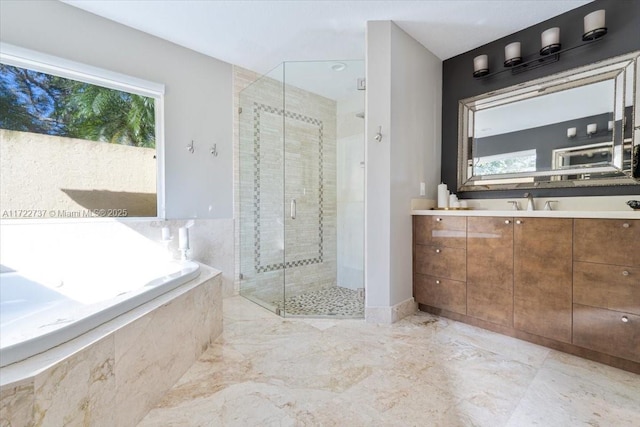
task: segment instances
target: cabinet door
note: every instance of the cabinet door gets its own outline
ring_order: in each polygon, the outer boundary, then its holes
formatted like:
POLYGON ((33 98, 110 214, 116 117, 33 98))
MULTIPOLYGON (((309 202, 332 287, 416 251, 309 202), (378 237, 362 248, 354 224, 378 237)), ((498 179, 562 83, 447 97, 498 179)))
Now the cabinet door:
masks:
POLYGON ((566 342, 571 342, 572 322, 572 233, 573 220, 557 218, 516 218, 514 226, 514 328, 533 334, 566 342))
POLYGON ((574 230, 575 236, 574 259, 578 261, 640 267, 640 250, 638 246, 640 239, 640 220, 594 219, 575 219, 574 230))
POLYGON ((577 345, 615 356, 634 361, 640 362, 640 317, 633 314, 574 304, 573 309, 573 343, 577 345))
POLYGON ((509 327, 513 326, 513 218, 468 217, 467 228, 467 315, 509 327))
POLYGON ((414 243, 425 245, 443 246, 455 248, 466 248, 466 217, 448 216, 414 216, 414 243))
POLYGON ((418 274, 414 274, 414 297, 416 302, 434 307, 443 309, 465 315, 466 311, 466 286, 464 282, 444 279, 418 274))

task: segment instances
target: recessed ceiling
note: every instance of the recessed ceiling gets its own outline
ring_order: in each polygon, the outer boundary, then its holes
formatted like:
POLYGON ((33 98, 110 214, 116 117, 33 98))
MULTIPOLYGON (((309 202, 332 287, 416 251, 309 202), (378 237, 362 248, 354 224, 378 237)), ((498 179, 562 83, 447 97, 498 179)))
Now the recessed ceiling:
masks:
POLYGON ((442 60, 447 59, 585 4, 590 1, 525 0, 493 1, 317 1, 246 1, 176 0, 61 0, 71 5, 205 54, 264 74, 284 61, 363 59, 365 54, 365 22, 372 20, 392 20, 442 60))

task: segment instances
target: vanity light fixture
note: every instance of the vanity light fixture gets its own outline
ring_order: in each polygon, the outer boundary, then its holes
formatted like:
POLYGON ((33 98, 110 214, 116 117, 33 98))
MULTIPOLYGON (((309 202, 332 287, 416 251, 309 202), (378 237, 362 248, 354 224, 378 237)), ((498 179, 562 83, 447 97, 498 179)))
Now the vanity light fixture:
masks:
POLYGON ((602 37, 607 33, 607 29, 605 25, 605 10, 601 9, 590 13, 584 17, 584 33, 582 37, 582 41, 589 41, 597 39, 602 37))
POLYGON ((504 69, 493 73, 489 73, 488 60, 488 55, 485 54, 474 57, 474 78, 489 77, 506 71, 511 70, 512 74, 516 74, 550 64, 556 62, 560 59, 560 54, 586 45, 594 41, 601 39, 607 32, 607 28, 605 25, 605 10, 601 9, 587 14, 584 18, 584 32, 582 36, 582 43, 565 49, 561 49, 560 36, 560 27, 555 27, 549 28, 541 33, 541 48, 538 55, 531 55, 525 58, 521 54, 521 42, 512 42, 505 46, 505 54, 504 69))
POLYGON ((576 127, 572 127, 567 129, 567 138, 572 138, 576 137, 577 132, 577 128, 576 127))
POLYGON ((474 58, 474 70, 473 77, 480 77, 489 74, 488 59, 488 55, 479 55, 474 58))
POLYGON ((521 42, 513 42, 505 46, 505 58, 504 67, 512 67, 521 63, 522 62, 521 51, 521 42))
POLYGON ((590 136, 596 133, 597 131, 597 123, 587 124, 587 135, 590 136))
POLYGON ((541 33, 541 46, 540 55, 545 56, 555 52, 559 51, 561 47, 560 40, 560 27, 554 27, 548 29, 541 33))

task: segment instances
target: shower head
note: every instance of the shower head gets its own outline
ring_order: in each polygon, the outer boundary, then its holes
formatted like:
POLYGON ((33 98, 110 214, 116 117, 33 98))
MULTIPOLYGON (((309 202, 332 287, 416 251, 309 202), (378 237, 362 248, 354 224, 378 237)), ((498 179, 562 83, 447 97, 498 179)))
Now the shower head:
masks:
POLYGON ((357 113, 356 116, 356 117, 364 119, 365 117, 365 112, 359 112, 361 113, 357 113))

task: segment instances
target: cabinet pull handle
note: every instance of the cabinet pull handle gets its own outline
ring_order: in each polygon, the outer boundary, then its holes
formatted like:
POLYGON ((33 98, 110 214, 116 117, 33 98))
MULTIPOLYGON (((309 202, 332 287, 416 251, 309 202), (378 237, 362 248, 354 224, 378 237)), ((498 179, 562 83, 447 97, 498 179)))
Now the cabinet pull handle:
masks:
POLYGON ((435 251, 436 253, 440 253, 442 251, 440 249, 436 249, 435 251))
POLYGON ((524 222, 521 220, 516 220, 516 224, 520 225, 521 224, 524 222))
POLYGON ((622 227, 625 228, 629 228, 630 226, 630 224, 628 223, 623 223, 622 227))
POLYGON ((625 270, 625 271, 622 272, 623 277, 624 276, 628 276, 629 274, 629 272, 625 270))
POLYGON ((441 283, 440 280, 436 280, 435 282, 436 284, 440 284, 441 283))
POLYGON ((628 323, 629 321, 628 317, 626 316, 622 316, 621 321, 624 323, 628 323))
POLYGON ((509 224, 512 222, 509 220, 505 220, 504 223, 508 225, 509 224))
POLYGON ((443 219, 439 217, 437 218, 436 219, 437 222, 441 222, 442 220, 443 219))

